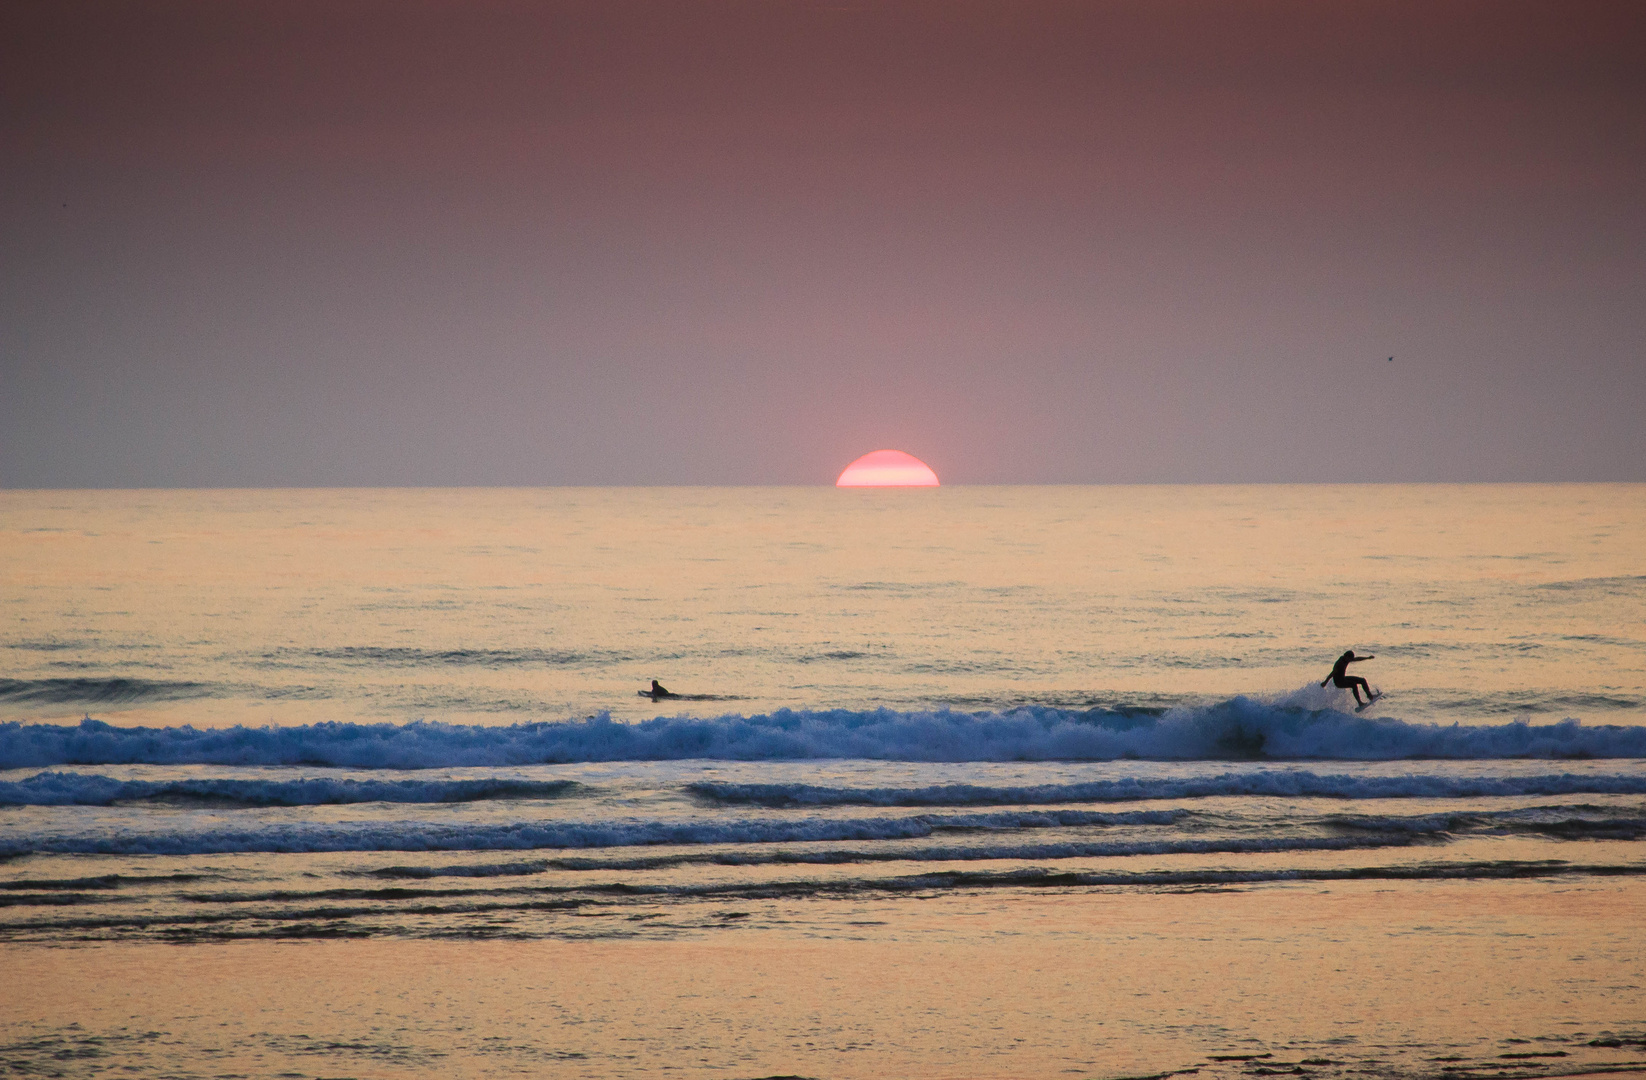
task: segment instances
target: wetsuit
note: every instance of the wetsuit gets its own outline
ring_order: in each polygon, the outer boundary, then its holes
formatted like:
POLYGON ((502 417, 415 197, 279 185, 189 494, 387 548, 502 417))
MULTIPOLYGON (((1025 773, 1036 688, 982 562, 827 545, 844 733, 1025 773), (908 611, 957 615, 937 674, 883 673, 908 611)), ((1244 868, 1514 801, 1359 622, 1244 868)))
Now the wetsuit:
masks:
POLYGON ((1365 687, 1368 704, 1374 695, 1368 682, 1363 677, 1347 675, 1347 667, 1349 663, 1372 659, 1374 656, 1356 656, 1352 649, 1342 654, 1333 665, 1330 675, 1321 683, 1324 687, 1328 681, 1339 688, 1349 688, 1353 692, 1357 705, 1361 703, 1359 689, 1365 687))

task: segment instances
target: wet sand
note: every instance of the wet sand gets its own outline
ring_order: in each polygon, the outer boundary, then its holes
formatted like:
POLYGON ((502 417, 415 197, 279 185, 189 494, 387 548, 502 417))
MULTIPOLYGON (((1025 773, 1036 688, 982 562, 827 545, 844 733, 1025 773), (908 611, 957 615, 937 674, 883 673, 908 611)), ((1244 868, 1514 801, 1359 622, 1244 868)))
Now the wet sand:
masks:
POLYGON ((278 1076, 821 1077, 1133 1077, 1196 1069, 1199 1076, 1421 1076, 1465 1080, 1646 1072, 1646 885, 1639 878, 1269 886, 1230 891, 995 893, 863 902, 823 899, 716 906, 718 930, 624 936, 636 928, 615 917, 605 938, 522 941, 271 940, 183 946, 120 943, 0 946, 6 988, 0 1006, 0 1065, 58 1075, 278 1076))

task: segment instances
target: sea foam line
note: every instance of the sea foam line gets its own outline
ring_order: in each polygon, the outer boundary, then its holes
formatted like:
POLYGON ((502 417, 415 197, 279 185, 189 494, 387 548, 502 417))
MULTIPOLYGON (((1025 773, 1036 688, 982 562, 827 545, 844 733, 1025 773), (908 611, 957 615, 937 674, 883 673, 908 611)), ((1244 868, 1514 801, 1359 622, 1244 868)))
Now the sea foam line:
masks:
POLYGON ((1241 696, 1202 707, 1173 709, 1162 715, 1098 709, 1081 712, 1034 705, 1004 712, 787 710, 757 716, 663 717, 639 723, 620 723, 605 715, 579 720, 488 726, 417 722, 405 724, 325 723, 305 726, 220 729, 117 727, 87 718, 77 725, 0 724, 0 769, 109 764, 315 765, 394 769, 638 760, 751 760, 868 759, 912 761, 1338 759, 1646 758, 1646 726, 1585 726, 1574 718, 1543 726, 1521 722, 1479 726, 1423 724, 1355 716, 1331 706, 1337 699, 1311 687, 1272 701, 1241 696))
MULTIPOLYGON (((608 865, 622 869, 692 860, 722 863, 878 861, 888 859, 1014 859, 1147 854, 1328 850, 1440 842, 1462 835, 1533 834, 1569 838, 1638 839, 1646 830, 1646 819, 1637 811, 1573 807, 1427 814, 1404 817, 1389 815, 1329 816, 1302 822, 1286 834, 1187 835, 1165 831, 1194 816, 1184 809, 1118 812, 1052 809, 839 818, 759 818, 724 821, 528 821, 489 823, 432 821, 258 822, 224 826, 218 816, 198 828, 128 826, 120 830, 15 832, 0 836, 0 857, 42 853, 179 855, 266 852, 565 850, 657 846, 705 849, 699 854, 624 856, 608 865), (1121 827, 1138 830, 1109 837, 1099 834, 1037 842, 1009 834, 1028 830, 1121 827), (779 853, 755 851, 747 845, 842 843, 873 842, 875 849, 779 853), (897 851, 880 843, 933 838, 943 835, 943 843, 897 851)), ((560 861, 563 869, 584 868, 560 861)))
POLYGON ((524 821, 485 824, 420 821, 306 822, 260 822, 254 819, 240 826, 144 830, 140 824, 116 835, 51 832, 0 834, 0 854, 65 853, 189 854, 229 852, 320 851, 510 850, 839 841, 881 841, 928 837, 940 831, 1045 829, 1065 827, 1170 826, 1186 815, 1181 809, 1113 812, 1047 809, 963 814, 928 814, 894 817, 772 819, 768 817, 722 821, 524 821))
MULTIPOLYGON (((521 823, 502 825, 438 825, 426 823, 290 824, 143 833, 45 834, 0 838, 0 855, 35 854, 184 855, 239 853, 470 851, 618 848, 666 845, 686 847, 843 841, 877 842, 924 838, 946 829, 1011 828, 1002 815, 987 815, 999 824, 982 824, 974 814, 971 822, 917 818, 692 824, 660 822, 621 823, 521 823)), ((1096 857, 1152 854, 1355 849, 1410 845, 1423 836, 1420 828, 1337 836, 1248 837, 1093 840, 1044 843, 974 841, 909 849, 905 855, 883 848, 777 852, 726 851, 677 858, 609 860, 604 868, 633 869, 684 862, 712 862, 731 865, 770 863, 830 863, 908 859, 921 861, 1096 857)), ((1060 822, 1054 816, 1036 825, 1015 814, 1017 828, 1053 827, 1060 822)), ((561 869, 580 869, 568 860, 561 869)))
POLYGON ((275 780, 196 778, 161 781, 123 780, 106 776, 59 772, 43 772, 19 781, 0 781, 0 805, 72 805, 99 806, 135 802, 205 802, 235 806, 311 806, 380 802, 410 804, 429 804, 508 799, 546 799, 567 796, 582 786, 570 780, 544 781, 504 778, 448 780, 361 780, 328 777, 275 780))
POLYGON ((794 783, 693 782, 686 789, 703 800, 726 805, 755 805, 774 808, 841 806, 918 807, 1052 804, 1241 796, 1278 797, 1320 797, 1350 799, 1452 798, 1586 794, 1646 794, 1646 774, 1557 773, 1521 776, 1452 776, 1438 775, 1364 776, 1285 770, 1259 770, 1186 778, 1131 777, 1075 783, 1024 786, 938 785, 910 788, 846 788, 794 783))
MULTIPOLYGON (((718 805, 794 809, 849 806, 895 808, 1019 806, 1195 799, 1236 796, 1353 799, 1520 797, 1585 794, 1646 795, 1646 773, 1565 772, 1499 776, 1423 775, 1373 776, 1290 770, 1258 769, 1194 777, 1129 777, 1073 783, 1014 786, 955 784, 914 787, 851 788, 795 783, 691 782, 683 790, 701 801, 718 805)), ((347 805, 365 803, 432 804, 565 798, 587 790, 575 781, 511 777, 384 780, 322 777, 284 779, 188 778, 148 781, 72 772, 45 771, 16 781, 0 781, 0 806, 103 806, 142 803, 202 803, 230 807, 347 805)))

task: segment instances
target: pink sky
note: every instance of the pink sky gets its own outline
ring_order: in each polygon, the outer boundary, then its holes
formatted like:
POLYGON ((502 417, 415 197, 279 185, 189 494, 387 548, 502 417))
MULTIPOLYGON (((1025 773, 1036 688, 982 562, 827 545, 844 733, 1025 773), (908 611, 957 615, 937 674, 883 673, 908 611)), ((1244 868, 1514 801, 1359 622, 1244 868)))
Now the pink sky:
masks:
POLYGON ((0 484, 11 486, 431 484, 823 483, 872 447, 906 447, 950 482, 1646 479, 1646 199, 1646 4, 1589 0, 1189 0, 815 3, 810 0, 547 0, 543 3, 20 0, 0 12, 0 484))

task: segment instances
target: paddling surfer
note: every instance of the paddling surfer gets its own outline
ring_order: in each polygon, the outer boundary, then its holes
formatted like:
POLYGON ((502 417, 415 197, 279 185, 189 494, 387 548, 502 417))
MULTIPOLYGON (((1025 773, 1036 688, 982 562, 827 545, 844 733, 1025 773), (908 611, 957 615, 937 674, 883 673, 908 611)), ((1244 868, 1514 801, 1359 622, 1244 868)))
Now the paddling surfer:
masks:
POLYGON ((1379 695, 1375 694, 1366 679, 1347 674, 1347 668, 1350 663, 1375 659, 1374 655, 1357 656, 1351 648, 1341 655, 1335 662, 1329 675, 1320 685, 1324 687, 1329 681, 1339 688, 1350 688, 1358 705, 1361 705, 1360 688, 1364 687, 1367 695, 1365 704, 1369 704, 1379 695))
POLYGON ((651 688, 648 694, 654 701, 665 698, 671 698, 676 696, 663 687, 657 680, 653 679, 651 682, 651 688))

